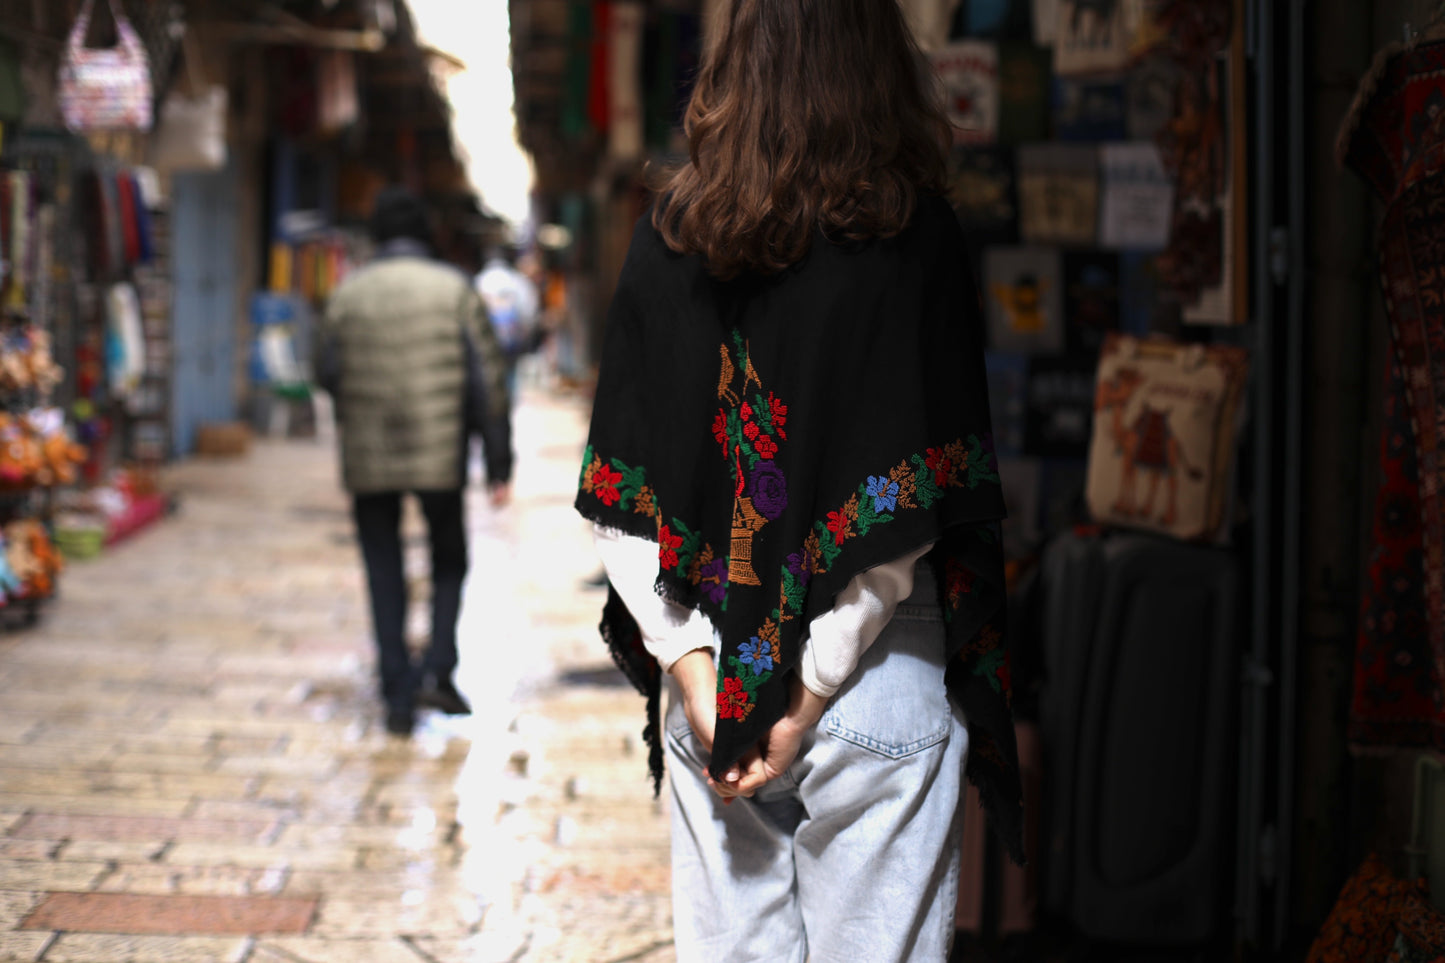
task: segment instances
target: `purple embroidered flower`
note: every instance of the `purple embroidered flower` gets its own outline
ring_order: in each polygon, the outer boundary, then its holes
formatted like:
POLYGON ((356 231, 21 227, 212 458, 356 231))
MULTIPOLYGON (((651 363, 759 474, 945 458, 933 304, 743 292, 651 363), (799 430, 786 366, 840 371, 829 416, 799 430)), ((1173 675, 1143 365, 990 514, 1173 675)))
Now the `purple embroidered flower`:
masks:
POLYGON ((719 605, 725 600, 728 584, 728 560, 724 558, 715 558, 701 567, 702 585, 704 590, 712 602, 719 605))
POLYGON ((866 485, 866 493, 874 498, 874 509, 875 513, 887 511, 891 512, 895 510, 897 505, 897 497, 900 487, 898 481, 893 481, 886 477, 876 476, 869 476, 866 485))
POLYGON ((749 496, 756 511, 768 520, 775 520, 780 517, 787 505, 786 481, 780 468, 773 461, 763 460, 754 468, 751 475, 749 496))
POLYGON ((786 569, 795 576, 800 584, 806 586, 810 580, 812 574, 807 563, 805 552, 800 550, 788 556, 786 560, 786 569))
POLYGON ((745 665, 750 665, 755 676, 760 675, 765 671, 770 671, 773 667, 773 663, 770 646, 754 635, 750 642, 742 643, 739 647, 739 661, 745 665))

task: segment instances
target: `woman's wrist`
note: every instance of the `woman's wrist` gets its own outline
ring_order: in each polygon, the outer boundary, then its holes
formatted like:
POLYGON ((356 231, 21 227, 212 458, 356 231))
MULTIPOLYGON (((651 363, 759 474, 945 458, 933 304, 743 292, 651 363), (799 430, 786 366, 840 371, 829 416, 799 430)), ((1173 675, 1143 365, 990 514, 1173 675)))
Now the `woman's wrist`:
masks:
POLYGON ((795 675, 792 680, 789 709, 786 716, 802 729, 810 729, 816 726, 827 706, 830 698, 814 692, 795 675))
POLYGON ((688 652, 676 660, 668 670, 679 682, 685 691, 691 691, 694 687, 716 688, 716 673, 712 648, 698 648, 688 652))

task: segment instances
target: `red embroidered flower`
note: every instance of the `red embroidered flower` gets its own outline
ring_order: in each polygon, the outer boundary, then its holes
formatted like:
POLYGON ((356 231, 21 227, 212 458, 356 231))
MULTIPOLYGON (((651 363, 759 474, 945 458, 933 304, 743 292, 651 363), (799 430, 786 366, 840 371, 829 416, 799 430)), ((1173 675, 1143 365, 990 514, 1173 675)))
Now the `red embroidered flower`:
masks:
POLYGON ((658 537, 659 551, 659 560, 663 569, 669 570, 677 568, 679 561, 677 550, 683 543, 683 536, 672 534, 668 525, 664 524, 659 527, 658 537))
POLYGON ((774 429, 780 438, 787 440, 786 434, 783 429, 787 420, 788 406, 784 404, 770 392, 768 398, 771 422, 774 429))
POLYGON ((748 402, 744 401, 740 408, 740 415, 742 420, 746 422, 751 420, 753 414, 753 410, 751 406, 748 402))
POLYGON ((1010 667, 1007 655, 996 669, 996 676, 1001 684, 1005 693, 1011 692, 1011 676, 1010 667))
POLYGON ((772 459, 778 450, 778 445, 768 435, 761 435, 754 441, 754 447, 757 454, 764 459, 772 459))
POLYGON ((975 579, 975 573, 955 561, 950 560, 946 568, 946 587, 948 602, 951 608, 957 608, 961 601, 962 596, 970 593, 975 579))
POLYGON ((749 421, 745 425, 743 431, 744 435, 751 441, 755 441, 760 433, 760 429, 757 423, 749 421))
POLYGON ((611 506, 617 503, 621 496, 616 486, 623 480, 620 472, 615 471, 606 465, 602 465, 594 473, 591 479, 595 494, 606 506, 611 506))
POLYGON ((741 681, 736 678, 726 678, 724 682, 724 691, 717 693, 717 714, 720 719, 745 719, 748 711, 752 707, 748 705, 750 698, 749 693, 743 689, 741 681))
POLYGON ((841 511, 828 512, 827 530, 835 535, 835 544, 841 546, 846 538, 851 534, 849 530, 849 519, 845 512, 841 511))
POLYGON ((935 484, 942 486, 947 483, 954 470, 953 462, 945 453, 943 449, 927 448, 926 466, 934 471, 935 484))
POLYGON ((726 456, 728 448, 727 416, 720 408, 713 424, 712 429, 715 439, 723 448, 726 456))

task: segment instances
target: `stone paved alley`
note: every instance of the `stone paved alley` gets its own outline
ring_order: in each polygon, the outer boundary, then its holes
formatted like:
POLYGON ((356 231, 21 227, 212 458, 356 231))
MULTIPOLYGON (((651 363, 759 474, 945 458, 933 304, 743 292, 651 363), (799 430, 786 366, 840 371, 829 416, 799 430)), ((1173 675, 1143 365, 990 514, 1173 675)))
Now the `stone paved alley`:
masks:
MULTIPOLYGON (((488 963, 492 961, 671 961, 665 804, 652 800, 640 739, 641 703, 612 668, 594 632, 601 594, 584 583, 597 570, 586 527, 569 507, 586 426, 583 401, 534 391, 516 413, 519 463, 513 507, 495 513, 474 487, 471 511, 473 565, 462 616, 460 686, 478 711, 466 720, 425 713, 411 742, 386 735, 374 689, 362 574, 329 443, 262 440, 243 459, 189 461, 171 470, 167 485, 181 495, 178 515, 64 574, 61 597, 35 628, 0 636, 0 959, 56 963, 488 963)), ((409 516, 408 563, 416 573, 426 562, 420 520, 409 516)), ((425 605, 413 605, 414 634, 425 635, 425 605)))

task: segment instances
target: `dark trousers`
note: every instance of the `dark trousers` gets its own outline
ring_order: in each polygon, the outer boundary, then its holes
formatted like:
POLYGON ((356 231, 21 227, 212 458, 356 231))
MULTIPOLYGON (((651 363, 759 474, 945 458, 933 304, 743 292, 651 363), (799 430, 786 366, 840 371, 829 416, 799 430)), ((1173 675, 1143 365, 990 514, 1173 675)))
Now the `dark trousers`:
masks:
POLYGON ((468 566, 463 490, 415 492, 427 522, 431 554, 432 609, 431 642, 419 669, 413 664, 406 645, 405 628, 408 597, 400 532, 402 491, 354 495, 353 512, 367 573, 374 631, 378 648, 382 696, 393 707, 411 706, 416 686, 427 676, 449 682, 457 664, 456 625, 460 606, 462 586, 468 566))

